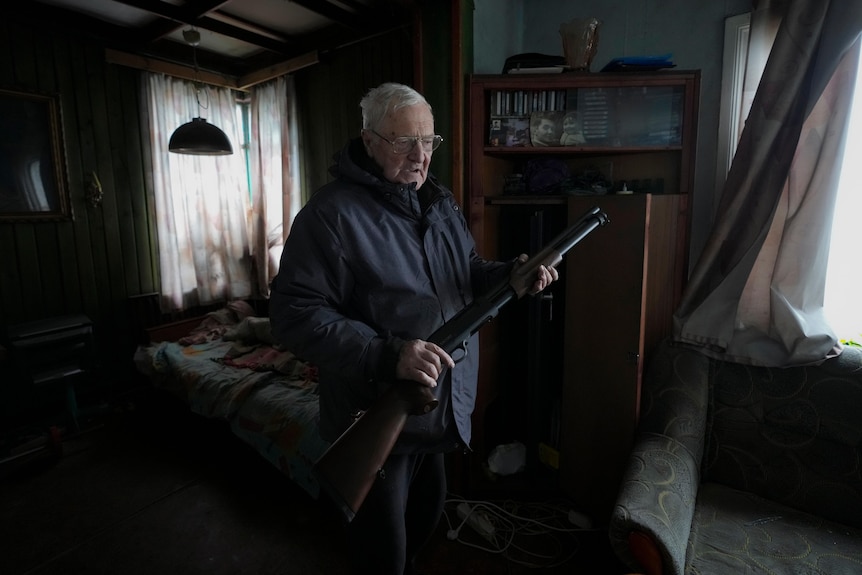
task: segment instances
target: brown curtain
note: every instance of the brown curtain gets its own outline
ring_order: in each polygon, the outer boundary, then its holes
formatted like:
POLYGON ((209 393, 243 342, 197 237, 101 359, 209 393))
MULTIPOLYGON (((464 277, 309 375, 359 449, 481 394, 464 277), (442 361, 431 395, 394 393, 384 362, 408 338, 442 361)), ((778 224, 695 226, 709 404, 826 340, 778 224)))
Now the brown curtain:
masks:
POLYGON ((752 19, 752 37, 778 14, 780 23, 725 184, 711 235, 695 267, 674 320, 674 338, 700 347, 714 357, 758 365, 781 366, 816 362, 840 352, 840 345, 823 317, 823 302, 831 223, 858 59, 860 31, 862 27, 862 2, 839 0, 786 0, 779 2, 759 2, 752 19))

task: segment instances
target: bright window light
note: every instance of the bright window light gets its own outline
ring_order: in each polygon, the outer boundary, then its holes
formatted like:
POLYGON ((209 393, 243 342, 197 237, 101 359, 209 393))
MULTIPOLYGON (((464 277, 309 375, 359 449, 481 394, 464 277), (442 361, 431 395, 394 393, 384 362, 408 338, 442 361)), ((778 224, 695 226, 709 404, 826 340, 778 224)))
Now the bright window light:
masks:
POLYGON ((850 122, 839 185, 831 243, 824 304, 826 316, 839 339, 862 343, 862 270, 859 265, 859 247, 862 243, 862 165, 859 160, 862 155, 862 68, 857 73, 853 104, 850 116, 850 122))

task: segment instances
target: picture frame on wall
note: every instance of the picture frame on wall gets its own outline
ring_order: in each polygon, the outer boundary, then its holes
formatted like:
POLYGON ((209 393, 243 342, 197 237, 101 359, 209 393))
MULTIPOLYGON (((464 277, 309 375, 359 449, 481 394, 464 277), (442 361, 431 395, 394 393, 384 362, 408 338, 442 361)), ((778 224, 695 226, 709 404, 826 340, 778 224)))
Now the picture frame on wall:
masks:
POLYGON ((0 222, 45 221, 68 220, 72 218, 68 181, 66 156, 62 125, 61 105, 58 97, 54 95, 0 88, 0 222))

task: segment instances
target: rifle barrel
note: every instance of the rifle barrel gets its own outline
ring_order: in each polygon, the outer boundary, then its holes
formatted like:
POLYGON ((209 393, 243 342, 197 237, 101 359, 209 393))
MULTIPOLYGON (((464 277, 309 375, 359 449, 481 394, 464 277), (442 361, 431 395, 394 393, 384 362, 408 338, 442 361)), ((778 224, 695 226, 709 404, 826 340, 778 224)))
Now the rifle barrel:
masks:
POLYGON ((608 216, 597 207, 593 207, 585 214, 581 217, 577 223, 567 229, 550 244, 555 245, 559 245, 558 250, 563 256, 573 247, 597 227, 606 225, 609 221, 608 216))

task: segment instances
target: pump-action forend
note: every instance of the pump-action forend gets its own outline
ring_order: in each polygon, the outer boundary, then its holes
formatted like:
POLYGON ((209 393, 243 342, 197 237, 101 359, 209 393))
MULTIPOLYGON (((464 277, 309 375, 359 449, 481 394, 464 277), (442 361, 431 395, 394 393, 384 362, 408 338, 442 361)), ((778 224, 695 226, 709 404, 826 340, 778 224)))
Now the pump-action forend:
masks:
POLYGON ((509 278, 477 299, 438 329, 426 340, 438 345, 451 355, 457 351, 467 352, 467 341, 478 331, 481 326, 495 318, 502 307, 512 300, 521 298, 531 289, 536 280, 536 275, 540 266, 555 267, 560 264, 566 253, 597 227, 606 225, 609 221, 608 216, 597 207, 593 207, 574 224, 566 229, 545 246, 542 250, 514 269, 509 278))
MULTIPOLYGON (((399 381, 391 385, 327 450, 313 466, 313 471, 322 489, 326 492, 348 521, 352 520, 368 493, 379 471, 388 457, 409 415, 421 415, 436 408, 438 402, 430 388, 415 382, 399 381)), ((469 339, 483 326, 496 317, 503 306, 529 292, 536 280, 539 266, 554 267, 560 264, 566 253, 596 228, 610 223, 607 215, 597 207, 592 207, 574 224, 566 229, 544 247, 541 251, 513 270, 507 279, 476 299, 433 333, 425 340, 437 344, 457 361, 471 351, 467 349, 469 339)))

